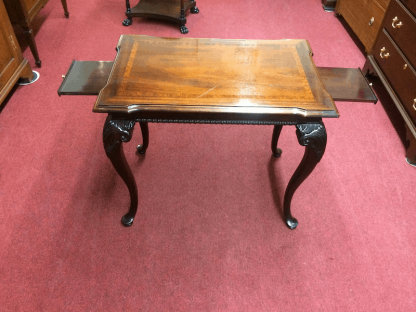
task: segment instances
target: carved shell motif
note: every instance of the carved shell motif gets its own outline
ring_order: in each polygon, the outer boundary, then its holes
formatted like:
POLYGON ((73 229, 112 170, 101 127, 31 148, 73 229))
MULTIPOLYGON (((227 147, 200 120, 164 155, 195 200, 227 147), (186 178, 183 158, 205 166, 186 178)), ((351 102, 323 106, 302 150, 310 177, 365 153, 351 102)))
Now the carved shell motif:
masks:
POLYGON ((327 141, 327 137, 326 130, 323 123, 316 123, 312 124, 302 124, 296 125, 297 129, 296 133, 298 138, 299 144, 303 146, 306 146, 312 149, 318 162, 320 161, 323 156, 325 149, 327 141))

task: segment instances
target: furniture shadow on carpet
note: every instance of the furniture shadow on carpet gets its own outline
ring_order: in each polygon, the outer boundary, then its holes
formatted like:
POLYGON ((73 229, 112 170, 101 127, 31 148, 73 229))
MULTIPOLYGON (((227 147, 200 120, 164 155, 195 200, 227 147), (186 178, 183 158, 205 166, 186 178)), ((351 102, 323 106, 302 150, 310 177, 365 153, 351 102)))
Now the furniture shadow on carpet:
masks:
POLYGON ((282 156, 276 158, 272 154, 268 163, 268 174, 271 188, 273 196, 273 200, 275 208, 281 219, 284 220, 283 203, 283 196, 280 195, 285 193, 281 191, 285 188, 284 183, 282 183, 283 178, 281 174, 280 175, 280 170, 276 170, 277 163, 280 161, 282 156))

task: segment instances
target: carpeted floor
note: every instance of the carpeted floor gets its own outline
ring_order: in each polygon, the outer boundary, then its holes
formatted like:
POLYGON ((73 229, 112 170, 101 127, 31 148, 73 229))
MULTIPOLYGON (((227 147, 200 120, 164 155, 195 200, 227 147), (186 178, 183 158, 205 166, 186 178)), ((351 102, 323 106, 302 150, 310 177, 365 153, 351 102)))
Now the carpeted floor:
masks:
POLYGON ((416 309, 416 230, 414 218, 416 169, 405 162, 404 128, 399 115, 381 89, 377 89, 381 100, 377 105, 362 103, 337 103, 341 118, 325 120, 328 136, 327 152, 311 176, 301 185, 292 202, 292 212, 299 221, 297 230, 290 231, 282 220, 282 204, 285 187, 303 155, 303 147, 298 145, 294 126, 284 126, 279 145, 284 150, 281 159, 273 158, 269 147, 273 126, 150 124, 150 143, 146 156, 135 155, 135 146, 141 139, 139 126, 130 144, 125 144, 125 153, 138 182, 139 208, 135 222, 131 228, 122 227, 120 219, 130 206, 127 189, 107 158, 102 145, 102 129, 106 115, 92 113, 95 96, 57 96, 57 90, 72 60, 114 60, 118 38, 125 33, 175 37, 269 39, 307 39, 312 47, 316 66, 362 67, 365 60, 362 49, 341 20, 324 11, 319 0, 296 1, 196 0, 200 14, 187 16, 188 35, 181 35, 178 26, 167 22, 134 18, 132 26, 122 27, 126 3, 119 0, 68 0, 69 19, 65 19, 60 1, 56 0, 48 3, 35 20, 35 32, 42 68, 36 69, 31 51, 23 41, 24 55, 41 78, 32 85, 17 87, 3 105, 0 119, 0 311, 412 311, 416 309))

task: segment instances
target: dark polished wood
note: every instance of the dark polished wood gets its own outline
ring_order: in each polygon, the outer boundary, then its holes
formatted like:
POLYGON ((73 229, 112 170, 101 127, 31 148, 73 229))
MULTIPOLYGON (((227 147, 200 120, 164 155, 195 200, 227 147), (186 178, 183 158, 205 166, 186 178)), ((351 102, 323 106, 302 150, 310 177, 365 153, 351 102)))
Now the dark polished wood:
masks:
POLYGON ((64 77, 64 79, 58 91, 58 95, 98 95, 100 91, 106 84, 112 68, 113 66, 113 61, 105 62, 107 61, 73 61, 70 66, 68 72, 64 77))
POLYGON ((117 172, 126 184, 130 194, 131 204, 128 213, 123 216, 121 222, 126 226, 131 226, 135 215, 137 211, 138 201, 138 195, 136 182, 133 174, 126 160, 122 146, 122 142, 130 142, 135 124, 135 120, 121 120, 113 119, 113 115, 109 114, 105 122, 103 132, 103 139, 104 147, 107 157, 109 158, 117 172))
MULTIPOLYGON (((20 27, 23 31, 26 40, 30 48, 35 60, 35 64, 39 67, 41 67, 41 61, 39 57, 37 46, 36 44, 32 27, 32 22, 42 8, 47 4, 49 0, 3 0, 9 16, 11 22, 14 27, 20 27)), ((61 0, 64 10, 66 17, 69 17, 69 12, 68 14, 66 0, 61 0)))
POLYGON ((311 173, 323 156, 326 147, 327 139, 326 129, 321 121, 320 123, 306 124, 296 124, 297 131, 296 132, 299 144, 306 147, 302 161, 291 178, 287 187, 284 197, 284 215, 287 226, 291 229, 297 228, 298 223, 297 219, 294 218, 291 213, 291 203, 294 193, 301 184, 311 173))
POLYGON ((339 117, 332 98, 323 87, 321 79, 313 62, 309 45, 306 40, 237 40, 170 38, 163 38, 129 35, 122 35, 118 45, 119 49, 112 72, 106 86, 100 93, 94 107, 94 112, 107 113, 126 113, 137 118, 146 119, 188 119, 191 115, 200 120, 214 118, 218 120, 218 113, 224 120, 237 121, 249 120, 254 122, 273 123, 278 118, 288 122, 308 118, 339 117))
POLYGON ((416 0, 401 0, 401 3, 410 11, 412 15, 416 16, 416 0))
POLYGON ((416 121, 416 109, 413 108, 414 100, 416 97, 416 72, 410 67, 410 63, 403 55, 384 28, 376 46, 380 51, 384 48, 385 52, 375 53, 374 57, 380 67, 388 78, 392 87, 396 92, 409 116, 411 117, 413 121, 416 121), (407 63, 407 67, 404 71, 403 67, 407 63), (389 57, 382 56, 388 53, 389 57))
MULTIPOLYGON (((356 68, 345 68, 317 67, 318 72, 323 82, 326 89, 334 101, 357 102, 372 102, 376 103, 377 99, 372 89, 368 83, 360 69, 356 68)), ((73 61, 70 66, 58 91, 58 95, 98 95, 101 90, 106 84, 113 66, 114 61, 73 61)))
POLYGON ((21 50, 18 43, 10 21, 8 17, 6 9, 2 0, 0 0, 0 106, 6 97, 15 85, 19 78, 26 82, 30 82, 33 78, 33 74, 32 69, 27 60, 23 58, 21 50))
MULTIPOLYGON (((119 40, 115 62, 73 62, 59 90, 59 95, 99 95, 93 111, 108 114, 103 131, 104 147, 107 155, 129 190, 131 201, 129 212, 122 218, 122 223, 127 226, 131 225, 137 210, 138 200, 136 182, 124 155, 122 143, 130 141, 135 123, 139 122, 144 142, 137 147, 138 153, 145 153, 149 143, 148 122, 187 123, 212 123, 274 125, 271 146, 274 157, 280 157, 282 150, 277 145, 283 125, 295 125, 299 143, 305 147, 305 153, 285 192, 284 213, 287 226, 292 229, 297 226, 297 220, 292 216, 290 206, 295 192, 321 159, 326 148, 326 131, 321 118, 339 117, 331 95, 337 100, 354 101, 369 101, 372 97, 370 88, 363 85, 366 81, 358 69, 316 68, 312 59, 312 52, 306 40, 232 40, 177 38, 160 38, 143 36, 123 35, 119 40)), ((377 71, 366 67, 363 72, 377 71)))
POLYGON ((186 19, 185 14, 189 11, 194 14, 199 13, 199 10, 196 6, 195 0, 140 0, 138 4, 131 9, 130 0, 126 0, 126 14, 127 18, 123 22, 124 27, 132 24, 132 17, 139 17, 159 19, 170 21, 179 24, 181 33, 185 34, 189 32, 185 25, 186 23, 186 19))
POLYGON ((275 124, 272 140, 272 150, 276 157, 282 152, 276 146, 282 125, 296 125, 299 143, 305 147, 305 156, 288 186, 285 197, 284 208, 287 227, 294 229, 297 224, 290 211, 290 202, 297 188, 310 173, 322 157, 326 142, 326 133, 321 118, 338 117, 338 112, 332 99, 323 87, 322 81, 312 59, 312 52, 306 40, 282 40, 278 41, 169 38, 123 35, 118 42, 118 54, 106 85, 101 91, 92 111, 109 114, 104 126, 103 137, 105 150, 113 165, 129 189, 131 200, 130 210, 122 219, 122 223, 127 226, 131 225, 137 210, 137 192, 135 181, 122 150, 122 143, 130 141, 135 122, 139 122, 142 130, 143 144, 137 150, 144 153, 148 145, 148 122, 219 123, 246 124, 275 124))
POLYGON ((332 97, 334 101, 357 102, 369 102, 376 103, 378 99, 359 68, 343 68, 321 67, 317 67, 320 76, 325 86, 325 88, 332 97))
POLYGON ((338 0, 335 9, 337 16, 341 15, 345 20, 363 44, 367 53, 371 51, 381 27, 382 23, 388 4, 390 0, 338 0))
MULTIPOLYGON (((398 0, 392 0, 388 10, 386 14, 384 26, 385 31, 386 31, 398 47, 400 47, 400 51, 406 56, 411 64, 416 65, 416 54, 415 50, 416 42, 416 14, 414 15, 398 0)), ((407 2, 409 4, 416 3, 416 0, 407 2)), ((380 33, 380 37, 382 36, 380 33)))
POLYGON ((281 131, 283 127, 282 125, 274 125, 273 133, 272 137, 271 146, 272 153, 274 157, 280 157, 282 153, 282 150, 279 148, 277 146, 281 131))
POLYGON ((410 143, 406 153, 406 161, 411 165, 416 166, 416 125, 416 50, 414 49, 416 37, 416 17, 409 8, 416 8, 416 0, 391 0, 386 12, 382 27, 372 51, 368 55, 363 70, 368 76, 377 76, 385 87, 402 117, 407 130, 407 139, 410 143))
MULTIPOLYGON (((89 86, 90 94, 98 94, 98 89, 102 87, 94 107, 94 112, 108 113, 103 132, 104 147, 107 155, 129 189, 131 200, 130 210, 121 220, 126 227, 132 224, 138 205, 134 178, 123 154, 122 143, 130 141, 134 123, 139 122, 144 142, 137 147, 138 153, 145 153, 149 143, 148 122, 187 123, 217 123, 274 125, 271 147, 274 156, 279 157, 282 151, 277 145, 283 125, 296 125, 298 142, 305 147, 305 154, 290 182, 285 193, 284 206, 285 222, 289 228, 294 229, 298 223, 291 213, 291 201, 295 192, 321 159, 326 148, 326 131, 321 118, 339 117, 333 100, 323 86, 328 86, 335 98, 347 101, 361 100, 365 101, 374 100, 371 88, 362 84, 366 81, 358 69, 316 68, 312 59, 312 52, 306 40, 237 40, 170 38, 160 38, 143 36, 123 35, 119 41, 117 49, 118 53, 111 70, 96 70, 103 62, 84 62, 73 63, 60 89, 59 94, 85 94, 85 86, 89 86), (65 86, 80 75, 84 75, 79 84, 71 83, 72 89, 65 86), (91 73, 97 76, 94 80, 91 73)), ((110 61, 104 65, 110 67, 110 61)))
POLYGON ((145 154, 149 144, 149 136, 148 123, 146 122, 139 122, 142 134, 142 137, 143 143, 137 146, 137 152, 140 154, 145 154))

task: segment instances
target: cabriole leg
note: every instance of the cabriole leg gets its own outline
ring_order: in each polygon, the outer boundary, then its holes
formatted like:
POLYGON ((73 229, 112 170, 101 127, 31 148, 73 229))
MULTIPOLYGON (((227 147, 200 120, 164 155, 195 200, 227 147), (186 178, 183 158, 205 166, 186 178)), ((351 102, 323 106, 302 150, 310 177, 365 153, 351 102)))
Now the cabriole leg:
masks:
POLYGON ((129 212, 123 216, 121 221, 124 226, 131 226, 137 211, 138 201, 138 195, 136 183, 134 176, 126 160, 122 145, 123 142, 129 142, 131 139, 135 123, 135 121, 125 120, 113 120, 111 114, 109 114, 105 122, 103 132, 103 138, 104 148, 107 156, 110 160, 117 172, 125 183, 129 191, 131 202, 129 212))
POLYGON ((139 122, 142 134, 143 144, 138 145, 137 148, 137 152, 141 154, 145 154, 146 151, 149 144, 149 136, 148 123, 146 122, 139 122))
POLYGON ((310 174, 323 156, 325 150, 327 139, 326 129, 323 123, 319 122, 320 123, 306 124, 300 124, 296 125, 297 130, 296 133, 300 145, 305 146, 305 152, 302 160, 289 182, 284 197, 284 215, 287 226, 291 229, 297 228, 298 222, 292 215, 290 207, 292 198, 296 190, 301 184, 310 174))
POLYGON ((283 126, 281 125, 274 125, 273 133, 272 138, 271 145, 271 149, 274 157, 280 157, 282 152, 283 151, 279 148, 277 148, 277 145, 280 134, 283 126))

